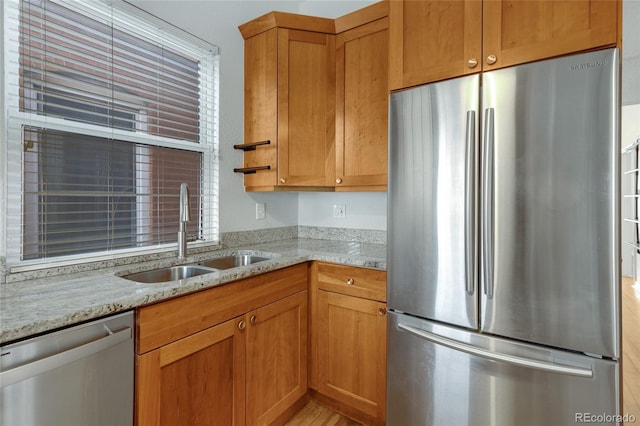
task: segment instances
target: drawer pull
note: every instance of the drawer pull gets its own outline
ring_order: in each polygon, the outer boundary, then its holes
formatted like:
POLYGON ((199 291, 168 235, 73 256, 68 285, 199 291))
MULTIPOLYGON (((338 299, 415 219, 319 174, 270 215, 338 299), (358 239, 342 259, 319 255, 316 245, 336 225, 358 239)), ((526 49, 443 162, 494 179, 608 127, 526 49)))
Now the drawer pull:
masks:
POLYGON ((244 320, 241 320, 238 324, 238 329, 242 331, 246 328, 246 324, 244 320))
POLYGON ((250 318, 250 321, 251 325, 255 325, 257 322, 257 317, 254 315, 253 314, 250 318))
POLYGON ((352 286, 354 283, 355 282, 353 278, 349 278, 346 280, 346 284, 350 286, 352 286))
POLYGON ((385 316, 387 312, 387 311, 385 307, 379 307, 378 310, 378 315, 381 316, 385 316))

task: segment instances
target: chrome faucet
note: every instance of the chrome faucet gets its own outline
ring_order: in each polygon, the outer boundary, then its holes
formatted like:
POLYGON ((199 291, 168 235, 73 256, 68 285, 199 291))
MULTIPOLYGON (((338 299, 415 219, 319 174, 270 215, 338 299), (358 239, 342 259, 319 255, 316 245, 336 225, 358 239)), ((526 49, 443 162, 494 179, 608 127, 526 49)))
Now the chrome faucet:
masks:
POLYGON ((190 214, 189 195, 188 183, 182 183, 180 186, 179 205, 180 203, 179 218, 178 245, 178 259, 185 259, 187 252, 187 246, 186 223, 191 220, 190 214))

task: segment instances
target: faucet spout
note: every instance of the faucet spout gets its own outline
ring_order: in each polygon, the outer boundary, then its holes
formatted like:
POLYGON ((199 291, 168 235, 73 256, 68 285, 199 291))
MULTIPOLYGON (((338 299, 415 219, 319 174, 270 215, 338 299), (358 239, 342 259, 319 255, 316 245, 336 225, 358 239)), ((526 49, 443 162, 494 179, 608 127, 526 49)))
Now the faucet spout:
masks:
POLYGON ((179 217, 178 246, 178 259, 185 259, 187 252, 187 246, 186 223, 191 220, 190 209, 189 190, 187 182, 180 185, 179 206, 180 206, 179 217))

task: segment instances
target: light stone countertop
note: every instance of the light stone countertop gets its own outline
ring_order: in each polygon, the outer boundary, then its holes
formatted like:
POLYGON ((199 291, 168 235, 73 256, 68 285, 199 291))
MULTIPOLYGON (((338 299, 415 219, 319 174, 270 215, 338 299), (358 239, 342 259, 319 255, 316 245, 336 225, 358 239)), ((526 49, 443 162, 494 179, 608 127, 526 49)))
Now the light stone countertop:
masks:
POLYGON ((135 308, 147 304, 211 287, 311 260, 320 260, 334 263, 386 270, 386 246, 381 244, 296 238, 284 240, 264 243, 230 249, 217 250, 188 257, 185 263, 194 263, 205 259, 239 253, 263 255, 272 259, 247 266, 238 267, 182 280, 163 283, 149 284, 136 283, 118 276, 173 265, 175 261, 159 260, 129 265, 5 283, 0 285, 0 343, 9 342, 74 324, 135 308))

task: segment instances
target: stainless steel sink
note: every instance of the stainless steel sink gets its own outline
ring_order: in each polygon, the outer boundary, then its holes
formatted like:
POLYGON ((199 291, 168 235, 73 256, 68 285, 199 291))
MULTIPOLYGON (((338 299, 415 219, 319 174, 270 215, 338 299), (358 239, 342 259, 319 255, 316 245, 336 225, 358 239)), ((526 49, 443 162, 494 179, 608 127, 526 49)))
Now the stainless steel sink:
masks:
POLYGON ((142 283, 158 283, 178 280, 214 272, 217 270, 197 265, 183 265, 181 266, 177 266, 162 268, 125 275, 123 278, 142 283))
POLYGON ((239 254, 235 255, 222 257, 212 259, 199 263, 199 265, 212 268, 219 269, 226 269, 253 264, 259 262, 263 261, 270 260, 270 257, 266 257, 248 254, 239 254))

